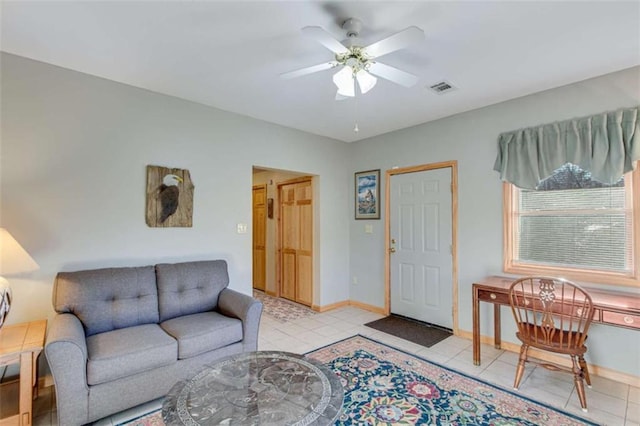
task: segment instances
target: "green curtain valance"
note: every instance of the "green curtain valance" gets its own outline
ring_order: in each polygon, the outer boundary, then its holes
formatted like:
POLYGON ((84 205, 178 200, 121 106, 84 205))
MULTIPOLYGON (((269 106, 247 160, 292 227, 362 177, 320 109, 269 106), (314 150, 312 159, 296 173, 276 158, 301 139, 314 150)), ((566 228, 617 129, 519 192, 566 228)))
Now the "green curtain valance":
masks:
POLYGON ((552 175, 555 170, 569 162, 574 164, 591 173, 592 178, 604 183, 616 183, 624 173, 633 170, 635 161, 640 160, 640 106, 601 114, 502 133, 498 139, 498 154, 493 168, 500 173, 500 178, 521 188, 535 189, 539 182, 552 175))

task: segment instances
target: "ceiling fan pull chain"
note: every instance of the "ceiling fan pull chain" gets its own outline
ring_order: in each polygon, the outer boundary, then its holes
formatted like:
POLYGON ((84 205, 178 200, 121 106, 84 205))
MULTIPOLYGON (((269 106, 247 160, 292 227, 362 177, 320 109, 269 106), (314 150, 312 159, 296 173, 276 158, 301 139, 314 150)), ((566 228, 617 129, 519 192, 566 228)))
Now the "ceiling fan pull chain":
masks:
MULTIPOLYGON (((358 121, 358 87, 354 87, 354 122, 355 120, 354 132, 357 133, 359 132, 358 121)), ((355 77, 354 80, 354 86, 358 86, 355 83, 355 77)))

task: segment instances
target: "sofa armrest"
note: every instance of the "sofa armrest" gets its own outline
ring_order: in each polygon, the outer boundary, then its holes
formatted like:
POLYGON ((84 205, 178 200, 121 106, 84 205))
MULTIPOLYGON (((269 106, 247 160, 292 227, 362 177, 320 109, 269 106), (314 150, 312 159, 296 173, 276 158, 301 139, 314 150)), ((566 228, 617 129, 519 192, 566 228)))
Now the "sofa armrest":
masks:
POLYGON ((258 300, 252 297, 238 292, 226 287, 220 294, 218 301, 218 309, 224 315, 237 318, 241 320, 243 324, 243 342, 245 351, 253 351, 257 350, 257 345, 259 325, 262 309, 262 303, 258 300))
POLYGON ((86 423, 88 419, 89 390, 87 382, 87 351, 84 328, 77 317, 69 313, 57 314, 49 328, 45 348, 45 354, 54 379, 56 395, 58 420, 60 425, 78 425, 86 423))

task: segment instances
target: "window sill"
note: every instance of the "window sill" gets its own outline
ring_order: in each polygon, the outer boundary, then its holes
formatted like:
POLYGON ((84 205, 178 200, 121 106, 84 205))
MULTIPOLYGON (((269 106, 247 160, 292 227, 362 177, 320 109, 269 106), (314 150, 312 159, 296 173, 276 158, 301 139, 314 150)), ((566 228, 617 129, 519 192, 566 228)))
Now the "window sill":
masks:
POLYGON ((533 275, 545 275, 564 278, 568 280, 581 282, 605 284, 616 286, 623 286, 640 288, 640 278, 637 274, 633 275, 627 274, 598 271, 585 270, 538 265, 522 264, 513 263, 511 264, 505 264, 503 269, 505 273, 524 275, 530 276, 533 275))

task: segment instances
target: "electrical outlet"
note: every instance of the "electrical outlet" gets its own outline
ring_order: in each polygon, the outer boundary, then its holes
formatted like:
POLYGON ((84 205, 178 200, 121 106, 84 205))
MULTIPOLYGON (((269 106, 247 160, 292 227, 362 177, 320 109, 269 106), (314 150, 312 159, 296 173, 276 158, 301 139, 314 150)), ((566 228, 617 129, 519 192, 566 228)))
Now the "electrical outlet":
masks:
POLYGON ((358 284, 358 280, 357 276, 353 276, 352 280, 352 284, 355 285, 357 285, 358 284))

